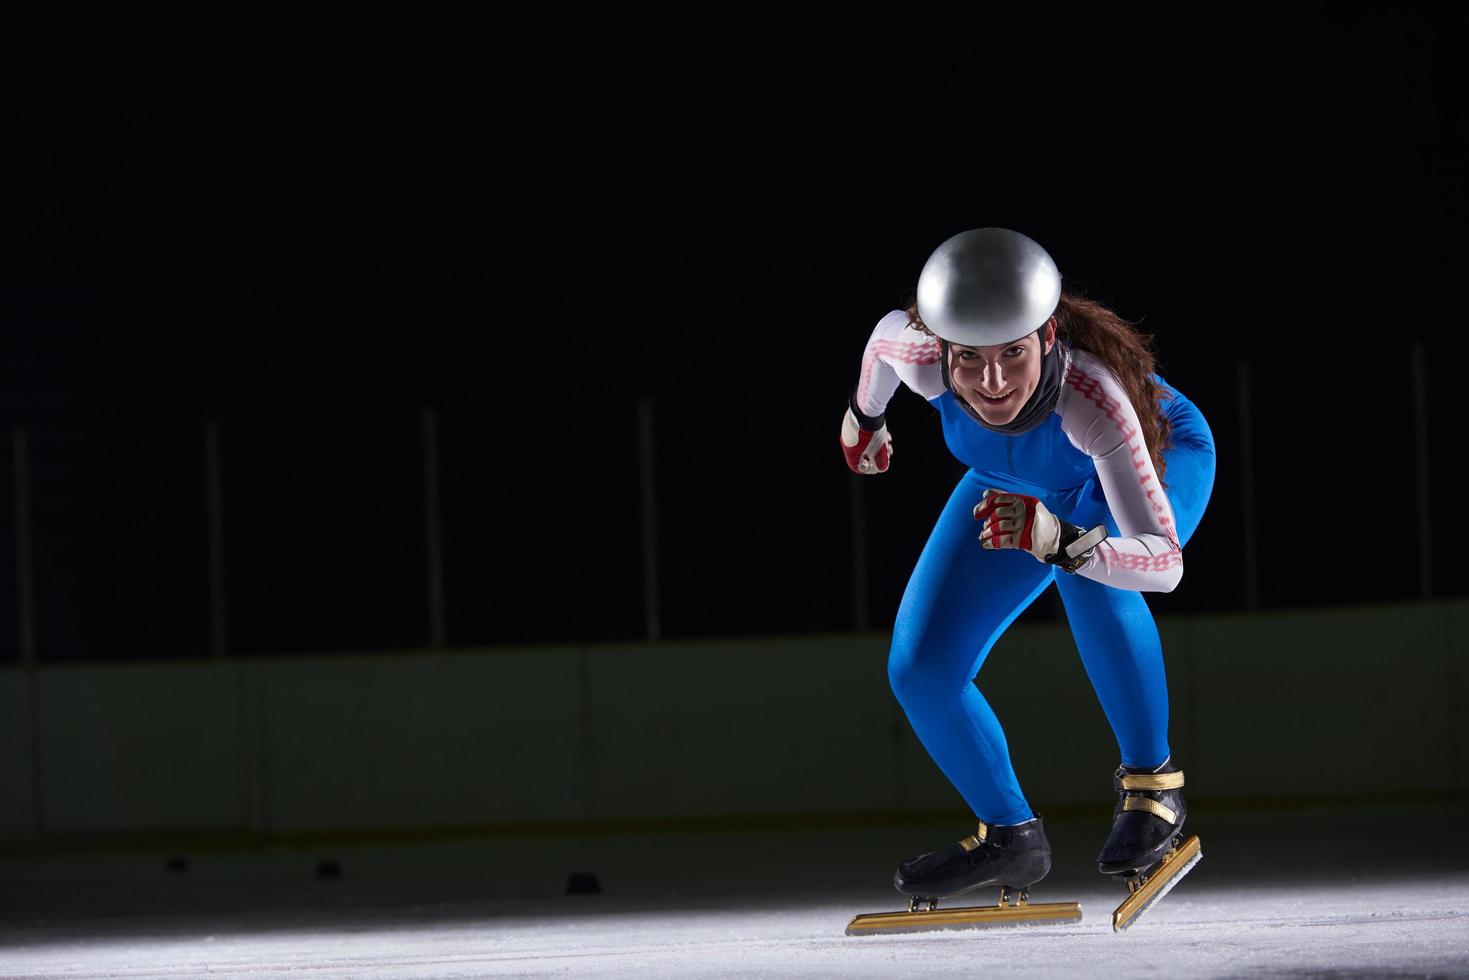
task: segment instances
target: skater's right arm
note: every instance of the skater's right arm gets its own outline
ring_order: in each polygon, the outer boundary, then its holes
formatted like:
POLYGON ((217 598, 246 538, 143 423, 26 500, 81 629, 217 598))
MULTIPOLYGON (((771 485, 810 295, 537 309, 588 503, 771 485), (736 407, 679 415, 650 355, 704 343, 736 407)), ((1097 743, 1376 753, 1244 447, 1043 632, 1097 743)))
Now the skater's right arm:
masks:
POLYGON ((869 417, 881 417, 900 381, 929 401, 944 393, 939 340, 931 335, 908 325, 908 313, 903 310, 894 310, 882 318, 875 327, 864 350, 858 384, 853 400, 855 409, 869 417))
POLYGON ((944 391, 940 363, 940 345, 936 338, 909 326, 907 311, 895 310, 881 319, 874 329, 865 348, 858 384, 843 419, 841 443, 849 468, 860 475, 886 472, 892 456, 892 441, 884 420, 885 409, 900 381, 929 400, 944 391))

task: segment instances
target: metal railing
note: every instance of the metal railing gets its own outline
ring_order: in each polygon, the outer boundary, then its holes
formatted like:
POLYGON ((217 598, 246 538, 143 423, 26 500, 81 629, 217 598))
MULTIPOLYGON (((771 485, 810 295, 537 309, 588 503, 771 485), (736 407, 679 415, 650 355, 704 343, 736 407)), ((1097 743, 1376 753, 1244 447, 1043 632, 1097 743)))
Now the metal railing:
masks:
MULTIPOLYGON (((654 643, 665 636, 663 577, 667 570, 660 551, 660 516, 659 465, 654 398, 645 396, 636 401, 635 441, 637 492, 636 513, 612 515, 610 519, 637 522, 640 554, 636 563, 641 569, 641 638, 654 643)), ((445 551, 444 487, 441 460, 439 410, 427 405, 419 413, 424 569, 423 634, 426 647, 439 650, 449 643, 450 616, 445 551)), ((41 626, 37 613, 39 584, 35 569, 34 496, 31 435, 25 426, 15 426, 12 435, 16 639, 19 663, 30 667, 38 661, 41 626)), ((231 656, 228 598, 226 495, 221 424, 213 418, 203 421, 202 444, 206 520, 205 539, 210 657, 231 656)), ((1242 359, 1236 363, 1234 383, 1237 406, 1237 461, 1242 605, 1247 611, 1260 609, 1260 532, 1258 524, 1254 397, 1250 364, 1242 359)), ((1434 596, 1427 361, 1423 344, 1414 342, 1410 352, 1418 594, 1423 600, 1434 596)), ((848 476, 851 629, 864 632, 872 627, 869 531, 873 518, 866 479, 848 476)))

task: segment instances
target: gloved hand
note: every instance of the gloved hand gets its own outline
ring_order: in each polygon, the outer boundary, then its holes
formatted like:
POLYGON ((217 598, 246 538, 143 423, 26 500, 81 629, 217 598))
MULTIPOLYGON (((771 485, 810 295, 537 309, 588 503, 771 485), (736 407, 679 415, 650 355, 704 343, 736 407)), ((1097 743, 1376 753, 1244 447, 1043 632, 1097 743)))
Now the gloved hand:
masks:
POLYGON ((893 453, 892 440, 882 415, 875 418, 864 416, 859 420, 856 410, 849 404, 843 419, 840 441, 847 464, 854 473, 868 475, 885 472, 889 467, 893 453))
POLYGON ((1096 547, 1109 536, 1105 524, 1100 523, 1089 529, 1061 520, 1051 513, 1039 499, 1027 495, 988 489, 973 512, 975 519, 985 521, 980 537, 983 547, 991 549, 1011 548, 1025 550, 1042 562, 1056 565, 1068 573, 1076 573, 1092 558, 1096 547))
POLYGON ((979 539, 986 549, 1019 549, 1027 551, 1043 563, 1060 549, 1061 523, 1038 498, 1026 495, 987 489, 980 503, 974 507, 973 517, 984 522, 979 539))

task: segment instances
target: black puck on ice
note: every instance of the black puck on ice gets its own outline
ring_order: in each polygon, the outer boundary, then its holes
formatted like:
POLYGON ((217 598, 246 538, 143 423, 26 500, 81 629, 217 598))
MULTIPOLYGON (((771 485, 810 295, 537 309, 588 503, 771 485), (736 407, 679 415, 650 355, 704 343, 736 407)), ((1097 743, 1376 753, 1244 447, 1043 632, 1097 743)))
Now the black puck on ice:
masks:
POLYGON ((342 877, 342 869, 340 863, 336 860, 326 860, 318 863, 316 870, 316 877, 319 879, 338 879, 342 877))
POLYGON ((166 871, 170 873, 186 873, 189 869, 189 862, 186 857, 178 856, 174 856, 167 859, 165 866, 166 871))
POLYGON ((583 872, 581 873, 573 873, 568 876, 565 890, 566 894, 601 894, 601 887, 596 873, 583 872))

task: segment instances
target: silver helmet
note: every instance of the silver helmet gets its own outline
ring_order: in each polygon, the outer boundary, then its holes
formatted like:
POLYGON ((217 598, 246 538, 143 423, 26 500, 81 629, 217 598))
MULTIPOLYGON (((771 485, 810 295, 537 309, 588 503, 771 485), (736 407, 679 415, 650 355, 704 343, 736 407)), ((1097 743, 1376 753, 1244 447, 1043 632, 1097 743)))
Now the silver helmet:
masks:
POLYGON ((1042 327, 1057 308, 1061 293, 1061 276, 1051 256, 1035 241, 1016 231, 991 227, 964 231, 943 242, 929 257, 919 277, 916 296, 919 319, 942 340, 967 346, 991 346, 1016 340, 1042 327))

